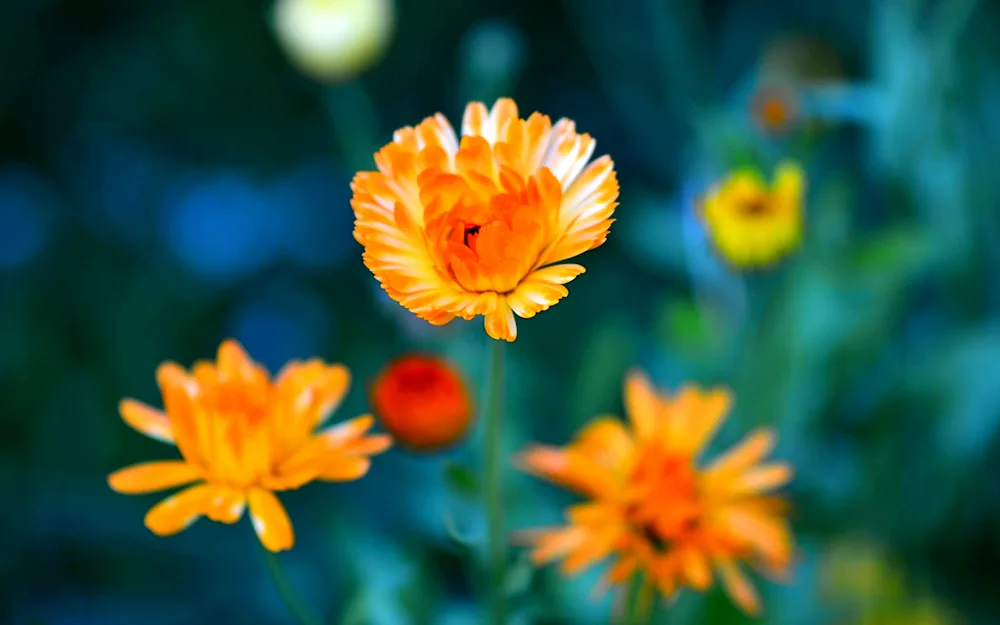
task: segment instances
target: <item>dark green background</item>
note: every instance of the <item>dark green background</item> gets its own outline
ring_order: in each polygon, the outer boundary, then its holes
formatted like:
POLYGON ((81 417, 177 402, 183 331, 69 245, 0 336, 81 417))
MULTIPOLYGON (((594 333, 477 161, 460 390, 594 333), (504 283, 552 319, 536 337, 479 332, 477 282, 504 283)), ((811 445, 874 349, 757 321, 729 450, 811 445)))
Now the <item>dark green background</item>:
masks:
MULTIPOLYGON (((790 498, 802 557, 789 586, 763 585, 767 624, 921 623, 905 611, 930 596, 948 612, 925 624, 1000 623, 1000 438, 1000 77, 997 4, 970 0, 857 2, 542 1, 399 0, 396 35, 383 61, 353 84, 325 88, 295 72, 276 45, 263 1, 20 0, 0 9, 0 623, 111 624, 291 623, 270 584, 248 521, 231 527, 202 521, 177 537, 155 538, 141 521, 157 496, 118 496, 106 487, 106 474, 133 461, 172 457, 173 451, 126 428, 115 408, 125 395, 158 405, 153 371, 166 358, 188 365, 233 335, 273 371, 290 358, 318 356, 348 364, 356 378, 337 420, 368 411, 364 389, 384 362, 411 349, 445 354, 482 390, 488 343, 480 320, 433 329, 383 297, 352 239, 349 181, 394 130, 440 110, 457 125, 466 100, 512 95, 523 111, 573 118, 616 161, 622 192, 609 242, 580 259, 588 268, 556 307, 519 325, 519 338, 508 350, 508 450, 532 440, 561 443, 596 413, 621 413, 621 377, 630 366, 643 366, 661 386, 727 384, 737 393, 736 411, 717 442, 727 446, 754 425, 773 424, 782 431, 778 455, 798 467, 790 498), (690 208, 695 197, 732 166, 751 164, 768 169, 783 155, 800 159, 809 174, 808 231, 801 251, 772 273, 740 277, 715 262, 690 208), (753 127, 748 102, 763 76, 797 79, 809 119, 785 137, 769 137, 753 127), (862 544, 853 574, 832 573, 844 544, 862 544)), ((282 560, 312 608, 336 623, 459 625, 476 621, 476 558, 450 542, 442 526, 443 509, 472 537, 483 531, 473 504, 447 491, 440 458, 417 458, 396 450, 377 459, 369 478, 347 485, 314 484, 285 496, 299 540, 282 560)), ((516 601, 519 623, 607 623, 609 605, 586 601, 593 575, 567 584, 551 568, 534 575, 516 601)), ((510 471, 508 517, 517 528, 557 521, 569 496, 510 471)), ((663 622, 717 625, 746 622, 719 591, 702 596, 685 593, 663 622)), ((448 457, 475 466, 479 436, 448 457)))

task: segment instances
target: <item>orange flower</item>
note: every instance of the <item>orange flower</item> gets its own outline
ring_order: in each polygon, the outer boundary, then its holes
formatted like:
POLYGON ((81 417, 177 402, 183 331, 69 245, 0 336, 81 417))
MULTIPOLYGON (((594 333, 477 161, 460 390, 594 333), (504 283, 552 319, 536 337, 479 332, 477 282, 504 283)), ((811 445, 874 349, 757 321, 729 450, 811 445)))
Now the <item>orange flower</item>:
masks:
POLYGON ((588 134, 577 134, 573 121, 563 118, 553 125, 548 117, 535 112, 527 120, 519 119, 517 105, 510 99, 498 99, 490 111, 480 102, 469 103, 464 113, 461 141, 443 114, 426 119, 415 128, 408 126, 396 132, 393 141, 374 155, 378 172, 359 172, 352 183, 356 238, 365 248, 363 259, 390 297, 431 324, 442 325, 459 316, 467 320, 484 314, 486 331, 492 338, 513 341, 518 335, 514 315, 529 318, 553 305, 569 293, 564 285, 586 270, 578 264, 557 264, 605 243, 619 190, 612 160, 606 155, 587 165, 596 144, 588 134))
POLYGON ((591 501, 568 508, 568 525, 531 531, 524 534, 534 547, 532 557, 536 565, 563 558, 563 571, 571 575, 611 555, 615 560, 603 583, 620 584, 641 571, 662 595, 671 596, 681 585, 703 590, 711 586, 714 567, 732 599, 747 613, 759 612, 758 594, 737 563, 747 561, 774 575, 784 575, 792 556, 792 538, 784 517, 783 502, 763 495, 790 481, 792 468, 782 463, 760 464, 776 442, 774 434, 762 429, 703 468, 696 460, 723 421, 732 401, 726 390, 703 391, 685 386, 673 397, 658 394, 643 374, 633 371, 625 381, 625 402, 631 428, 625 427, 619 420, 607 417, 594 420, 565 448, 534 446, 519 456, 520 468, 587 496, 591 501))
POLYGON ((368 457, 388 449, 392 440, 386 435, 365 436, 375 420, 366 415, 315 433, 345 396, 351 376, 344 365, 326 365, 320 361, 290 362, 272 382, 264 369, 252 362, 239 344, 229 339, 220 345, 216 363, 198 362, 189 373, 175 363, 166 362, 157 369, 157 379, 164 399, 165 413, 131 399, 121 401, 120 412, 124 422, 145 435, 177 446, 184 459, 147 462, 122 469, 108 476, 109 486, 121 494, 142 494, 198 482, 157 504, 146 515, 145 524, 153 533, 163 536, 179 533, 202 515, 229 524, 239 520, 248 503, 253 526, 263 545, 272 552, 292 548, 294 537, 288 515, 273 491, 295 489, 313 480, 350 481, 364 477, 371 463, 368 457))
POLYGON ((465 383, 456 371, 440 359, 426 356, 410 355, 393 362, 378 377, 372 389, 372 402, 376 413, 395 440, 414 450, 428 452, 437 451, 454 443, 465 434, 471 421, 472 409, 470 398, 465 383))

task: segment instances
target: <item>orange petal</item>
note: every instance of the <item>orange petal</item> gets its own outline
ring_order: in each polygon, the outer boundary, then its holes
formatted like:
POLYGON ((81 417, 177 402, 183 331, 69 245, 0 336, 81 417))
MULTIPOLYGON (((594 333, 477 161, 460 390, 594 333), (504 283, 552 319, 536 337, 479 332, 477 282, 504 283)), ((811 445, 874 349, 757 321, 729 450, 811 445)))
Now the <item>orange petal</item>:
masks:
POLYGON ((588 539, 580 544, 567 555, 562 567, 563 571, 568 575, 574 575, 605 558, 611 554, 620 536, 620 532, 615 528, 598 530, 590 533, 588 539))
POLYGON ((205 484, 193 486, 165 499, 150 509, 145 518, 145 526, 155 534, 161 536, 173 535, 185 529, 206 512, 211 506, 218 491, 216 486, 205 484))
POLYGON ((165 413, 169 416, 175 441, 179 450, 185 459, 195 464, 203 463, 202 445, 196 415, 198 410, 196 400, 200 392, 199 386, 177 363, 165 362, 157 368, 156 375, 163 399, 165 413))
POLYGON ((108 484, 115 491, 124 494, 141 494, 159 491, 191 483, 202 477, 200 470, 184 461, 158 461, 143 463, 124 468, 113 473, 108 478, 108 484))
POLYGON ((286 404, 290 419, 286 426, 292 428, 295 434, 307 434, 327 420, 340 404, 350 385, 351 375, 346 366, 338 364, 328 365, 318 361, 305 363, 297 362, 288 363, 279 374, 275 383, 276 391, 282 402, 286 404))
POLYGON ((776 463, 768 465, 755 467, 740 476, 730 487, 730 493, 734 495, 741 494, 756 494, 768 492, 777 489, 791 481, 794 471, 790 465, 783 463, 776 463))
POLYGON ((744 470, 757 463, 773 449, 776 441, 776 435, 772 429, 759 429, 745 438, 738 444, 712 462, 705 472, 705 477, 710 481, 721 481, 731 478, 733 474, 744 470))
POLYGON ((717 513, 718 530, 738 542, 752 547, 766 562, 771 568, 780 569, 792 561, 793 539, 788 525, 781 519, 767 512, 765 507, 755 504, 727 506, 717 513))
POLYGON ((732 405, 732 394, 727 390, 721 389, 705 392, 690 386, 682 387, 670 406, 668 424, 663 433, 664 441, 669 447, 691 457, 697 456, 709 442, 724 421, 732 405))
POLYGON ((757 593, 752 584, 742 571, 730 561, 724 560, 718 564, 722 581, 727 593, 744 612, 751 616, 757 616, 760 611, 760 602, 757 593))
POLYGON ((541 260, 543 266, 574 257, 603 244, 606 240, 613 220, 612 216, 616 207, 619 187, 611 158, 604 156, 591 163, 566 191, 563 197, 558 220, 556 242, 541 260))
POLYGON ((639 440, 649 440, 654 434, 662 417, 661 403, 651 382, 644 372, 637 369, 627 372, 624 389, 624 401, 626 413, 639 440))
POLYGON ((374 424, 374 417, 370 415, 363 415, 328 428, 315 436, 298 451, 282 463, 278 472, 283 474, 297 471, 312 464, 325 455, 340 452, 349 446, 359 441, 374 424))
POLYGON ((531 554, 531 561, 537 565, 544 564, 564 556, 586 542, 590 535, 584 528, 570 527, 539 532, 535 539, 535 548, 531 554))
MULTIPOLYGON (((552 128, 549 147, 541 165, 548 168, 559 182, 563 190, 568 190, 583 170, 592 155, 596 145, 592 137, 586 134, 577 134, 575 122, 566 118, 560 118, 552 128)), ((568 224, 573 218, 567 217, 562 223, 568 224)))
POLYGON ((541 446, 537 446, 527 449, 515 458, 515 465, 520 469, 546 479, 566 488, 588 495, 611 495, 619 489, 620 485, 600 464, 576 451, 570 449, 564 450, 557 448, 541 446))
POLYGON ((381 434, 366 437, 346 445, 342 449, 343 453, 358 456, 369 456, 378 454, 384 452, 392 446, 394 441, 390 435, 381 434))
POLYGON ((263 372, 251 359, 241 344, 233 339, 226 339, 220 345, 217 352, 217 370, 220 379, 232 378, 249 380, 259 376, 263 372))
POLYGON ((466 107, 463 117, 461 129, 462 136, 482 136, 489 116, 489 112, 483 102, 471 102, 466 107))
POLYGON ((253 526, 262 544, 270 551, 275 552, 290 549, 294 543, 294 536, 290 520, 284 507, 279 500, 272 492, 254 487, 248 494, 249 508, 253 526))
POLYGON ((582 265, 568 264, 551 266, 536 270, 523 280, 507 298, 507 303, 520 318, 531 318, 539 312, 546 310, 568 294, 568 290, 563 285, 586 271, 582 265))
POLYGON ((496 309, 492 312, 485 315, 484 323, 487 334, 492 338, 496 340, 504 340, 512 343, 517 338, 517 329, 514 315, 508 302, 502 298, 497 302, 496 309))
POLYGON ((687 581, 693 588, 700 591, 704 591, 711 585, 712 579, 711 569, 708 560, 704 554, 696 549, 692 548, 678 550, 682 570, 687 581))
POLYGON ((246 494, 242 489, 219 487, 210 506, 205 515, 214 521, 232 524, 238 521, 242 516, 246 506, 246 494))
POLYGON ((331 460, 325 463, 318 473, 318 479, 335 482, 353 481, 361 478, 367 473, 372 462, 366 458, 352 457, 344 457, 331 460))
POLYGON ((124 422, 137 431, 150 437, 168 443, 174 443, 173 430, 170 421, 164 413, 145 404, 131 399, 124 399, 119 404, 119 412, 124 422))
POLYGON ((628 471, 632 465, 635 448, 632 438, 624 426, 618 419, 611 417, 601 417, 592 421, 578 433, 572 447, 587 456, 592 458, 609 469, 620 475, 628 471))

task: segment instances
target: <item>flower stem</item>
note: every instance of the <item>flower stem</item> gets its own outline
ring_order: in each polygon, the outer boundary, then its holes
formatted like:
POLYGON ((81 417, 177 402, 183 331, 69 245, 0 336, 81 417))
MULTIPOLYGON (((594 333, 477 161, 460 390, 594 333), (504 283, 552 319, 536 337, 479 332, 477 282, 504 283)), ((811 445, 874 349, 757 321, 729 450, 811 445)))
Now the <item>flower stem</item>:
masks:
POLYGON ((313 616, 305 606, 303 600, 295 591, 290 581, 284 571, 276 555, 267 549, 262 549, 269 573, 279 595, 288 609, 294 616, 299 625, 322 625, 321 621, 313 616))
POLYGON ((489 603, 490 615, 489 622, 493 625, 506 625, 505 589, 506 583, 506 535, 504 524, 502 493, 502 409, 503 387, 504 342, 493 339, 486 420, 485 453, 485 507, 488 526, 489 546, 489 603))
POLYGON ((653 589, 646 578, 642 573, 637 572, 633 577, 627 590, 624 623, 628 625, 649 625, 652 619, 653 607, 653 589))

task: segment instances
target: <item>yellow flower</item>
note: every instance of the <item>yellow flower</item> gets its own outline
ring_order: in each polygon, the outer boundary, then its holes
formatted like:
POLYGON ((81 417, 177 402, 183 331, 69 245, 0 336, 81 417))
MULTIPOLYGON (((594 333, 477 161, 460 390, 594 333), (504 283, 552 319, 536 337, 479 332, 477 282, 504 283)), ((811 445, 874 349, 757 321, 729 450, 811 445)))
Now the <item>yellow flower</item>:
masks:
POLYGON ((158 367, 157 377, 166 410, 162 412, 129 398, 120 403, 122 420, 142 434, 176 445, 184 459, 147 462, 122 469, 108 476, 110 488, 125 494, 142 494, 197 483, 155 505, 146 515, 145 524, 153 533, 163 536, 180 532, 201 516, 226 523, 239 521, 247 504, 256 534, 267 549, 277 551, 291 548, 294 542, 291 522, 274 491, 295 489, 313 480, 348 481, 359 479, 369 471, 370 456, 388 449, 392 440, 386 435, 365 436, 374 419, 366 415, 317 432, 346 394, 351 376, 344 365, 327 365, 317 360, 288 363, 272 383, 264 369, 252 362, 237 341, 224 341, 218 349, 217 363, 198 362, 189 373, 170 361, 158 367))
POLYGON ((563 572, 571 575, 610 556, 614 561, 603 584, 621 584, 640 572, 665 597, 684 586, 705 591, 712 582, 714 568, 732 599, 749 614, 759 611, 759 600, 751 582, 737 565, 745 561, 775 576, 785 576, 793 554, 792 535, 784 518, 785 503, 765 494, 789 482, 793 470, 784 463, 761 464, 776 442, 774 433, 761 429, 703 468, 697 460, 725 418, 732 402, 729 392, 685 387, 672 397, 657 392, 643 374, 634 371, 626 377, 624 393, 630 428, 611 416, 596 419, 577 434, 574 441, 564 448, 533 446, 519 456, 518 464, 524 470, 588 497, 590 501, 569 507, 566 526, 528 531, 524 535, 533 547, 532 558, 537 565, 563 558, 563 572))
POLYGON ((520 119, 515 101, 499 98, 490 111, 480 102, 469 103, 463 116, 461 140, 441 113, 395 133, 394 140, 375 155, 378 172, 359 172, 352 183, 356 238, 365 248, 363 259, 390 297, 431 324, 442 325, 459 316, 467 320, 484 314, 486 331, 492 338, 513 341, 517 334, 514 314, 527 319, 555 304, 569 293, 564 285, 586 270, 578 264, 557 264, 605 243, 619 190, 611 158, 604 156, 587 165, 596 144, 588 134, 577 134, 574 122, 564 118, 552 125, 548 117, 535 112, 526 120, 520 119))
POLYGON ((388 44, 394 29, 395 12, 393 0, 277 0, 273 16, 274 24, 279 41, 290 58, 303 72, 318 80, 337 82, 351 79, 380 60, 388 44))
POLYGON ((787 161, 778 165, 770 189, 757 171, 749 169, 738 170, 710 191, 702 201, 701 210, 707 233, 714 246, 724 259, 737 268, 748 269, 771 265, 796 248, 802 236, 804 219, 803 200, 806 185, 804 173, 797 164, 787 161))

